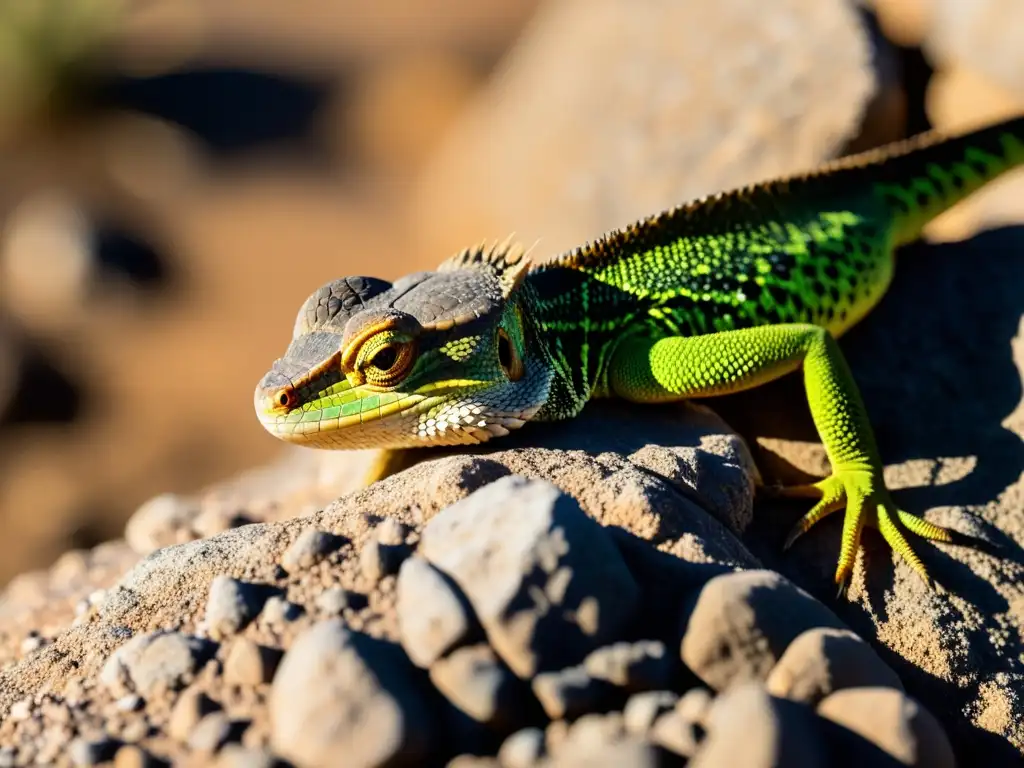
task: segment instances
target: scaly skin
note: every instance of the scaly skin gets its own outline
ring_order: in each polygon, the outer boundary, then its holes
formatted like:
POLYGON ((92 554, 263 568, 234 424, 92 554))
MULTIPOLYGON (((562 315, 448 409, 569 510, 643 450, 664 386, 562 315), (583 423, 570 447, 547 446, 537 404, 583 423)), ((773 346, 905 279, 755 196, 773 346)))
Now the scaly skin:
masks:
MULTIPOLYGON (((592 397, 617 397, 647 403, 713 396, 750 388, 802 367, 810 409, 834 472, 822 482, 782 490, 783 495, 814 498, 817 502, 791 533, 786 546, 824 516, 846 508, 836 581, 844 587, 852 570, 863 526, 872 524, 926 582, 929 576, 902 531, 939 541, 951 541, 950 532, 895 507, 882 478, 882 464, 863 403, 835 339, 863 318, 885 294, 893 275, 895 247, 915 239, 926 222, 1004 172, 1024 161, 1024 117, 956 137, 928 135, 836 162, 814 173, 781 179, 702 199, 656 215, 531 269, 513 244, 467 249, 433 271, 407 276, 393 284, 356 276, 328 283, 311 296, 299 312, 290 346, 256 388, 255 405, 264 427, 281 439, 323 448, 405 448, 482 442, 530 421, 573 418, 592 397)), ((389 459, 382 474, 400 465, 389 459)))

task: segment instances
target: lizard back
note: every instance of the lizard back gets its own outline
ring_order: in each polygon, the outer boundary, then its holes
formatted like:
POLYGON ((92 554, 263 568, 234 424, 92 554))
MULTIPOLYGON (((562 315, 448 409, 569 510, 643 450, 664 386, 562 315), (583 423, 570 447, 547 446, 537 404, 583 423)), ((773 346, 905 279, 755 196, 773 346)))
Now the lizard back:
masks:
POLYGON ((527 278, 535 298, 535 313, 554 365, 564 373, 558 409, 578 410, 590 396, 603 394, 602 375, 615 342, 625 334, 694 335, 767 324, 809 322, 825 327, 837 337, 855 324, 882 298, 892 279, 894 248, 916 238, 926 223, 991 180, 1024 161, 1024 120, 1023 116, 952 138, 934 132, 830 163, 813 172, 786 177, 703 198, 647 218, 535 267, 527 278))

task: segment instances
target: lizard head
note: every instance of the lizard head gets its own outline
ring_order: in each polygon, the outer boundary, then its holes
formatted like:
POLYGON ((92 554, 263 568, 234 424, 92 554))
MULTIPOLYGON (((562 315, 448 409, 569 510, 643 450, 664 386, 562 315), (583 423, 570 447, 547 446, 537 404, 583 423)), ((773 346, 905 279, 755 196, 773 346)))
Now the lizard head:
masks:
POLYGON ((253 404, 264 428, 282 440, 320 448, 392 448, 479 443, 519 427, 544 405, 550 388, 550 372, 533 346, 536 336, 528 320, 522 282, 529 266, 520 248, 507 244, 465 250, 442 264, 436 271, 414 273, 392 283, 369 277, 347 277, 323 285, 306 300, 298 313, 290 345, 257 385, 253 404))

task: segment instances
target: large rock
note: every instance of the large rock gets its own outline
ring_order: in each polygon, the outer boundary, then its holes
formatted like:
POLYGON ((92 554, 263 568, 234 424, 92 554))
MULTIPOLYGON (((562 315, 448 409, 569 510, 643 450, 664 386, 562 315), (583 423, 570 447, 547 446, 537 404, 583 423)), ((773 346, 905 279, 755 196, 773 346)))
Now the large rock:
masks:
POLYGON ((436 567, 451 577, 467 596, 491 643, 512 670, 522 677, 580 662, 590 650, 615 636, 632 617, 640 591, 609 535, 583 512, 576 501, 548 482, 508 476, 491 484, 441 512, 425 527, 419 552, 436 567))
MULTIPOLYGON (((448 254, 484 236, 500 237, 512 231, 528 244, 540 239, 537 258, 575 246, 608 230, 686 200, 780 174, 807 169, 839 154, 858 135, 877 88, 870 40, 853 5, 845 0, 775 0, 767 8, 762 0, 725 0, 712 5, 674 0, 554 0, 543 5, 506 60, 502 70, 454 130, 424 176, 417 216, 426 252, 448 254)), ((898 108, 883 108, 870 131, 877 140, 897 138, 902 127, 898 108)))

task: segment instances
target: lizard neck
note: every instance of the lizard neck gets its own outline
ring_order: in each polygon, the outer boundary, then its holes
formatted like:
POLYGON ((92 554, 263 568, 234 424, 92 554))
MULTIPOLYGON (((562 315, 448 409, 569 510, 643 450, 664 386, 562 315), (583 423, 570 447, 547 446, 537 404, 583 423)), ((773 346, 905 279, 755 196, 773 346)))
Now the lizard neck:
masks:
POLYGON ((535 418, 539 420, 557 420, 574 417, 591 398, 607 395, 607 367, 616 343, 627 333, 634 330, 640 307, 637 297, 599 280, 583 271, 569 267, 548 267, 529 273, 522 287, 523 302, 534 349, 543 356, 553 376, 548 401, 535 418))

